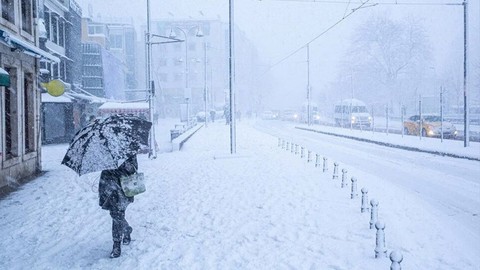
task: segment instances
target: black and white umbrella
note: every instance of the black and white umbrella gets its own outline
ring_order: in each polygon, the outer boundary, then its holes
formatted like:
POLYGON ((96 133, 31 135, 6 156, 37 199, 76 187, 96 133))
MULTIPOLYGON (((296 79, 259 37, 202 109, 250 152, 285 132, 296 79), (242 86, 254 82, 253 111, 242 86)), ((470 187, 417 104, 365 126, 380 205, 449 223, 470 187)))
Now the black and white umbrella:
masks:
POLYGON ((72 140, 62 163, 72 169, 80 175, 93 172, 110 169, 115 169, 130 157, 138 153, 141 145, 148 145, 149 131, 153 123, 135 116, 121 114, 117 114, 109 117, 103 120, 98 120, 77 132, 72 140))

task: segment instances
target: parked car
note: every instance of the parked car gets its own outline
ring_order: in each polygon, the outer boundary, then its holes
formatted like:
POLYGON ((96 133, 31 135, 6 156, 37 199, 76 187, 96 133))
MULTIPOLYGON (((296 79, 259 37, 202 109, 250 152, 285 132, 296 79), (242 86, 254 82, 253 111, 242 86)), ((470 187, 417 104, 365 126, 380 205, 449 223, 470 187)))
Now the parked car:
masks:
MULTIPOLYGON (((419 135, 421 131, 422 136, 427 137, 441 137, 442 125, 441 117, 437 115, 422 115, 422 121, 420 121, 420 115, 413 115, 403 122, 404 134, 415 135, 419 135), (422 125, 422 128, 419 126, 422 125), (422 124, 419 123, 422 122, 422 124)), ((455 126, 450 122, 443 120, 443 136, 446 138, 454 138, 458 133, 455 126)))
POLYGON ((201 111, 197 113, 196 116, 197 122, 205 122, 205 112, 203 111, 201 111))
POLYGON ((273 120, 277 119, 278 116, 273 111, 267 110, 262 113, 262 119, 265 120, 273 120))
POLYGON ((282 120, 285 121, 293 121, 295 122, 300 121, 300 116, 301 116, 299 112, 292 110, 284 110, 282 114, 282 120))

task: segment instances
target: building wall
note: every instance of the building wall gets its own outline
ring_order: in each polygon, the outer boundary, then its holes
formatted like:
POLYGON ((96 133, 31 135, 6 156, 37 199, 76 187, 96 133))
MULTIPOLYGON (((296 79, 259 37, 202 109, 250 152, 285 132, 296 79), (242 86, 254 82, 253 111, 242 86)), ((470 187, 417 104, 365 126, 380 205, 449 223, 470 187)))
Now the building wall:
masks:
POLYGON ((0 43, 0 66, 5 69, 13 68, 16 69, 16 78, 11 76, 12 87, 0 87, 0 107, 1 111, 0 120, 0 131, 1 136, 0 149, 0 193, 21 184, 23 180, 30 178, 41 170, 40 148, 39 137, 39 115, 40 95, 36 88, 37 82, 36 76, 37 70, 37 62, 36 58, 17 51, 11 51, 11 48, 0 43), (6 100, 7 90, 12 97, 16 95, 16 98, 11 98, 12 104, 10 111, 16 113, 13 117, 13 121, 7 121, 8 113, 6 109, 6 100), (13 130, 13 134, 15 134, 10 142, 7 138, 9 130, 13 130), (29 77, 25 74, 32 74, 25 92, 25 80, 29 77), (8 122, 11 124, 8 128, 8 122), (9 149, 12 149, 9 154, 9 149))

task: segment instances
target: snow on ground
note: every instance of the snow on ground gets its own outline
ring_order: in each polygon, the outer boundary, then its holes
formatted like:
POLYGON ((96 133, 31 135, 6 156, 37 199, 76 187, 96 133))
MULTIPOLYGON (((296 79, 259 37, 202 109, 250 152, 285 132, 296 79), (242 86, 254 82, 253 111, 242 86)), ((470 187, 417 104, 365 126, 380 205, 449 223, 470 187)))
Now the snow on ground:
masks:
POLYGON ((442 153, 447 153, 476 159, 480 159, 480 142, 470 142, 470 147, 463 147, 464 143, 463 141, 457 140, 444 139, 442 143, 441 138, 430 138, 408 135, 404 135, 381 132, 375 132, 356 129, 352 129, 319 125, 313 125, 309 126, 305 124, 296 124, 295 126, 302 128, 316 130, 324 132, 359 138, 401 146, 407 146, 429 151, 436 151, 442 153))
MULTIPOLYGON (((111 247, 111 222, 108 212, 100 209, 96 192, 99 174, 93 173, 78 178, 72 170, 59 164, 68 146, 63 144, 43 147, 44 174, 0 201, 0 226, 3 236, 0 246, 0 269, 275 269, 389 269, 390 261, 386 258, 374 259, 375 231, 369 229, 369 213, 360 213, 360 198, 350 199, 350 190, 340 188, 339 180, 332 180, 331 170, 326 173, 277 146, 277 138, 254 129, 245 121, 239 122, 237 128, 237 155, 229 155, 229 127, 221 123, 210 124, 196 133, 179 152, 169 152, 168 129, 173 128, 173 121, 160 121, 157 130, 160 152, 156 160, 150 160, 144 155, 139 157, 140 170, 147 176, 147 192, 138 196, 127 211, 127 218, 134 229, 131 244, 123 247, 122 256, 116 260, 108 258, 111 247)), ((379 181, 368 181, 369 190, 383 190, 378 217, 386 222, 386 243, 388 250, 399 249, 404 255, 403 269, 478 269, 480 247, 464 242, 463 232, 444 224, 444 217, 415 194, 399 186, 386 184, 379 181)))

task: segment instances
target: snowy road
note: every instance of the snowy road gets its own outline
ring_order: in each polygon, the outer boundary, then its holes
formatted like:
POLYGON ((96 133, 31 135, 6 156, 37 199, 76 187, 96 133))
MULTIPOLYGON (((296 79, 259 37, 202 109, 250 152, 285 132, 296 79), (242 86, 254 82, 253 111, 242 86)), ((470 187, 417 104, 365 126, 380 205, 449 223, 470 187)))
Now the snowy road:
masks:
POLYGON ((350 167, 349 172, 357 177, 360 182, 366 178, 374 177, 369 181, 379 181, 404 188, 408 192, 416 193, 418 198, 426 202, 437 211, 438 217, 442 219, 442 225, 447 224, 465 233, 465 240, 478 249, 480 238, 478 233, 480 229, 480 173, 480 165, 479 161, 460 160, 452 158, 385 147, 362 142, 295 129, 290 123, 275 121, 262 121, 257 123, 256 128, 262 131, 301 145, 314 152, 327 157, 333 162, 337 161, 345 167, 350 167))

